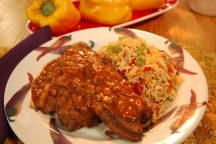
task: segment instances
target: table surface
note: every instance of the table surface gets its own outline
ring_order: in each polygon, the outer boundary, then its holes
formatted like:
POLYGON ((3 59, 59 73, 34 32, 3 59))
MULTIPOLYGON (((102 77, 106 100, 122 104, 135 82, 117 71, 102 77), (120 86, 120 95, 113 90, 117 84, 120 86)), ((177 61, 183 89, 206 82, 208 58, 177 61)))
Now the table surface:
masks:
MULTIPOLYGON (((129 27, 132 28, 147 31, 158 35, 166 38, 176 43, 188 45, 193 45, 197 43, 204 46, 203 47, 206 52, 210 52, 216 54, 216 17, 212 17, 199 14, 195 12, 191 11, 188 5, 187 0, 180 0, 179 4, 172 10, 168 11, 163 14, 150 19, 131 26, 129 27)), ((27 18, 25 13, 27 7, 31 4, 33 0, 24 0, 20 1, 12 0, 0 0, 0 47, 8 47, 10 48, 14 46, 18 43, 25 38, 30 35, 26 28, 27 18)))

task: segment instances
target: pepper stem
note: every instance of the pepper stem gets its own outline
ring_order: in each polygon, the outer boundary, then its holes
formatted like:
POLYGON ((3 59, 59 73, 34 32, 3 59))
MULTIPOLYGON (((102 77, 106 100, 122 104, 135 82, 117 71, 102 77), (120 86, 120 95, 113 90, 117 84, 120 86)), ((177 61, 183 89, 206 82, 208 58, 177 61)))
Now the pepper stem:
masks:
POLYGON ((54 4, 51 0, 47 0, 47 1, 41 4, 41 9, 40 13, 43 15, 48 17, 49 16, 53 14, 55 10, 55 8, 54 4))

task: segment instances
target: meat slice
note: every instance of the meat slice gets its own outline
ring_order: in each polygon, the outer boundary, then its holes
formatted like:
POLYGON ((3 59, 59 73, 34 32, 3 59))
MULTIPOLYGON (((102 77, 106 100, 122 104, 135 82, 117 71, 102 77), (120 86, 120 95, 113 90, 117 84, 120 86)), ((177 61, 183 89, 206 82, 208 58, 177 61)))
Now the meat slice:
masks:
MULTIPOLYGON (((77 107, 74 105, 74 101, 71 99, 73 98, 71 95, 70 91, 65 87, 61 87, 58 93, 56 107, 56 111, 58 115, 59 120, 63 126, 65 126, 68 130, 73 131, 77 130, 83 127, 90 127, 95 126, 101 123, 101 121, 93 111, 89 111, 89 109, 88 109, 77 107)), ((74 95, 76 95, 75 93, 74 95)))
POLYGON ((62 57, 72 57, 78 53, 83 53, 79 57, 79 59, 85 59, 82 77, 83 83, 89 82, 89 84, 93 86, 92 92, 89 96, 91 97, 91 104, 93 108, 96 113, 104 123, 112 132, 121 137, 133 141, 141 141, 144 130, 142 126, 151 119, 152 111, 146 107, 145 99, 135 91, 133 86, 119 73, 108 59, 100 57, 96 52, 92 50, 84 43, 79 43, 75 45, 66 50, 62 57))
MULTIPOLYGON (((101 121, 94 111, 90 104, 92 99, 91 93, 94 89, 94 86, 90 83, 93 83, 92 78, 95 74, 94 69, 86 66, 88 65, 93 62, 93 61, 84 57, 82 51, 78 50, 80 49, 79 43, 74 45, 73 46, 73 50, 70 48, 59 58, 48 63, 40 74, 33 82, 31 92, 32 90, 32 99, 35 105, 35 108, 42 111, 43 113, 48 114, 56 112, 63 126, 67 127, 69 130, 73 131, 86 126, 88 127, 100 125, 101 121), (63 101, 66 99, 71 101, 63 101), (79 122, 75 121, 79 119, 79 122)), ((86 53, 88 53, 90 48, 86 49, 86 53)), ((89 53, 90 57, 93 54, 89 53)), ((87 46, 85 43, 85 49, 87 46)))
POLYGON ((34 101, 35 109, 40 110, 44 113, 47 114, 49 114, 55 112, 55 108, 57 92, 58 86, 55 81, 56 77, 53 72, 53 68, 54 70, 58 62, 58 59, 55 59, 46 65, 38 77, 33 81, 31 89, 32 99, 33 103, 34 101))
POLYGON ((139 122, 141 121, 128 121, 117 116, 111 111, 101 102, 96 102, 94 106, 94 109, 96 113, 101 119, 106 126, 115 134, 120 136, 121 137, 129 140, 134 142, 139 141, 142 139, 143 133, 143 128, 141 123, 139 122))

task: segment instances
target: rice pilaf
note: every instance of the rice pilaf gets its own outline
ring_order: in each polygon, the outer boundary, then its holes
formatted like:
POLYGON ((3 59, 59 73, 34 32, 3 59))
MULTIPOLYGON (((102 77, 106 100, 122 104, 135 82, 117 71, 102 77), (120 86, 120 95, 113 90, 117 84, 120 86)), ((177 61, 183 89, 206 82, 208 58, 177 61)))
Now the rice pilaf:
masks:
POLYGON ((141 94, 145 99, 147 103, 148 107, 150 107, 154 112, 152 121, 155 121, 170 105, 172 101, 176 99, 178 89, 183 80, 178 74, 178 72, 172 65, 170 57, 168 57, 166 53, 162 51, 159 51, 159 49, 152 45, 148 45, 145 40, 138 38, 134 39, 127 37, 122 37, 117 41, 111 42, 107 45, 103 46, 99 52, 101 54, 106 57, 110 59, 115 67, 133 84, 136 91, 141 94))

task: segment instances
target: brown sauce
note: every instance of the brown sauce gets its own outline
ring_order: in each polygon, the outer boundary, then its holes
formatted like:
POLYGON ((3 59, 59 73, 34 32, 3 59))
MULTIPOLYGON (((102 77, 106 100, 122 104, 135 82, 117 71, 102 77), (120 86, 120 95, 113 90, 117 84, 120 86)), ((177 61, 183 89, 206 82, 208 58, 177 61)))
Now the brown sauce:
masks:
MULTIPOLYGON (((117 116, 125 119, 131 121, 135 121, 140 119, 145 107, 145 104, 141 96, 137 94, 134 90, 133 86, 128 83, 122 75, 117 72, 110 62, 99 57, 96 52, 91 50, 81 51, 68 48, 60 59, 54 60, 48 64, 45 68, 41 73, 39 77, 33 82, 32 89, 33 101, 38 103, 39 97, 43 91, 44 85, 49 84, 49 91, 46 97, 56 97, 58 89, 57 90, 58 85, 65 86, 69 89, 71 93, 77 93, 72 95, 73 100, 75 106, 83 113, 87 113, 92 111, 92 107, 96 101, 102 101, 110 111, 117 116)), ((41 107, 43 108, 43 104, 41 107)))
MULTIPOLYGON (((144 102, 140 95, 139 95, 135 92, 133 87, 127 82, 123 76, 116 71, 113 66, 102 64, 100 64, 105 62, 98 61, 101 59, 95 59, 94 55, 98 55, 96 53, 87 51, 88 52, 82 51, 77 51, 71 50, 73 51, 67 51, 68 53, 66 54, 71 55, 71 57, 77 56, 76 61, 87 66, 84 71, 84 73, 77 73, 75 76, 77 78, 83 77, 83 74, 85 79, 83 79, 84 82, 89 81, 89 85, 93 85, 95 90, 93 95, 96 95, 96 99, 93 99, 90 103, 98 101, 102 101, 113 113, 119 117, 125 118, 125 119, 129 120, 133 120, 140 119, 142 114, 144 110, 144 102)), ((92 104, 80 102, 81 106, 83 109, 87 109, 92 106, 92 104)), ((80 99, 82 99, 81 96, 80 99)))

